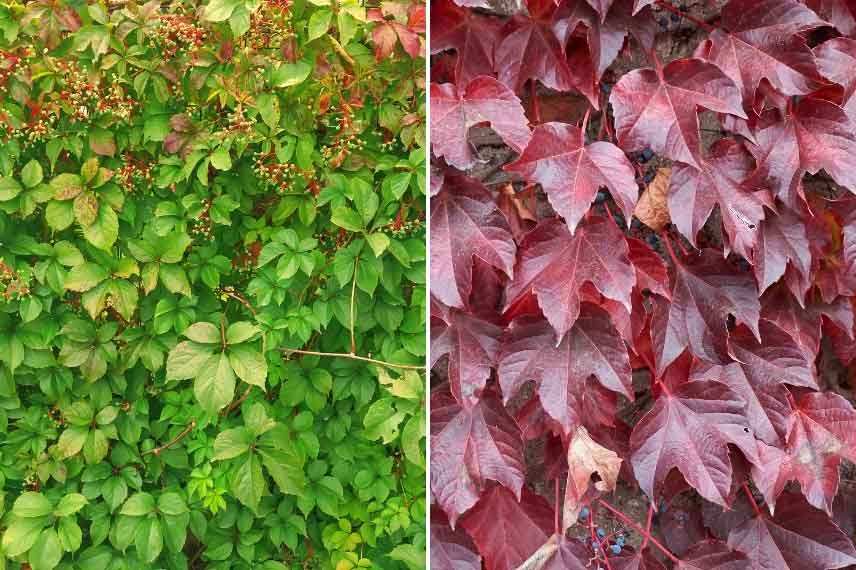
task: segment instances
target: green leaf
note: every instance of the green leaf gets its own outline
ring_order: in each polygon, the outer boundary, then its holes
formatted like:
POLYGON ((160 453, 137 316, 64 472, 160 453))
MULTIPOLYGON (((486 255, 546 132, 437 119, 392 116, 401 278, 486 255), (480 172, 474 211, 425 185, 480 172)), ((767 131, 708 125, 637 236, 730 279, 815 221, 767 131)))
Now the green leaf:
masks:
POLYGON ((257 97, 256 104, 260 115, 264 123, 272 129, 278 126, 280 119, 280 108, 279 99, 275 94, 267 93, 262 93, 257 97))
POLYGON ((53 507, 49 500, 41 493, 31 492, 23 492, 16 500, 12 508, 12 512, 15 516, 25 518, 42 517, 53 513, 53 507))
POLYGON ((212 22, 221 22, 229 19, 236 7, 243 3, 241 0, 213 0, 204 8, 203 15, 203 19, 212 22))
POLYGON ((191 289, 189 281, 184 270, 180 265, 174 264, 161 264, 159 272, 160 281, 169 292, 182 294, 188 297, 191 295, 191 289))
POLYGON ((404 418, 404 414, 395 410, 392 400, 385 398, 373 402, 366 413, 363 423, 365 428, 365 436, 370 440, 382 439, 384 444, 389 444, 397 438, 399 433, 399 426, 404 418))
POLYGON ((76 493, 69 493, 71 494, 64 495, 54 511, 55 516, 60 517, 65 517, 76 513, 89 503, 83 495, 76 493))
POLYGON ((227 351, 231 366, 237 376, 246 383, 261 387, 264 391, 265 387, 267 374, 267 363, 261 352, 251 347, 245 345, 231 346, 227 351))
POLYGON ((115 242, 118 237, 119 222, 117 215, 112 208, 107 205, 102 203, 99 209, 98 216, 92 224, 83 229, 84 236, 91 244, 100 249, 105 250, 109 250, 115 242))
POLYGON ((334 224, 349 231, 355 232, 359 232, 364 229, 363 220, 357 212, 350 208, 343 206, 341 207, 333 208, 331 220, 334 224))
POLYGON ((66 289, 77 292, 84 292, 91 289, 103 281, 108 277, 108 272, 102 266, 92 263, 86 262, 82 264, 72 268, 67 275, 64 284, 66 289))
POLYGON ((222 340, 221 335, 220 328, 213 324, 208 322, 199 322, 191 325, 184 330, 183 335, 194 342, 206 344, 221 344, 222 340))
POLYGON ((308 36, 307 41, 311 41, 325 35, 329 29, 332 16, 332 11, 325 9, 314 11, 308 22, 307 31, 308 36))
POLYGON ((17 197, 23 189, 21 185, 17 181, 9 176, 0 178, 0 202, 11 200, 17 197))
POLYGON ((30 565, 33 570, 51 570, 57 566, 62 558, 62 548, 56 532, 53 528, 48 528, 43 530, 29 551, 28 558, 30 565))
POLYGON ((305 81, 308 77, 312 70, 311 66, 305 62, 300 61, 296 63, 283 63, 278 67, 273 69, 272 73, 271 82, 275 87, 281 88, 285 88, 297 85, 305 81))
POLYGON ((266 486, 263 475, 260 461, 255 454, 250 453, 234 474, 231 484, 232 490, 235 496, 240 502, 254 511, 258 509, 259 502, 266 490, 266 486))
POLYGON ((82 226, 89 226, 95 222, 97 218, 99 209, 99 202, 95 195, 89 191, 85 191, 73 199, 73 210, 75 218, 82 226))
POLYGON ((261 332, 259 328, 251 322, 245 321, 242 321, 231 324, 226 331, 226 342, 230 345, 236 345, 247 341, 251 339, 261 332))
POLYGON ((53 230, 60 231, 69 227, 74 221, 74 214, 72 202, 64 201, 50 201, 46 208, 45 217, 48 224, 53 230))
POLYGON ((159 518, 147 518, 140 523, 136 530, 134 539, 135 547, 138 556, 146 563, 150 564, 156 560, 160 554, 163 548, 163 535, 159 518))
POLYGON ((426 566, 424 549, 419 548, 412 544, 400 544, 387 554, 389 558, 403 562, 410 570, 425 570, 426 566))
POLYGON ((79 550, 81 546, 83 536, 82 531, 75 518, 61 518, 58 523, 57 533, 62 549, 67 552, 73 552, 79 550))
POLYGON ((230 154, 228 149, 220 147, 211 154, 211 164, 219 170, 226 171, 232 168, 232 163, 230 154))
POLYGON ((181 515, 189 512, 187 505, 183 498, 178 493, 172 492, 165 492, 159 496, 157 503, 159 512, 168 515, 181 515))
POLYGON ((69 200, 75 197, 83 191, 83 182, 80 176, 76 174, 66 173, 57 176, 50 182, 50 186, 54 193, 54 197, 58 200, 69 200))
POLYGON ((191 341, 185 341, 178 344, 169 354, 167 361, 167 380, 182 380, 196 377, 207 363, 214 353, 211 347, 191 341))
POLYGON ((235 458, 249 451, 250 447, 254 440, 253 435, 246 427, 237 428, 225 430, 218 434, 214 443, 214 460, 222 460, 235 458))
POLYGON ((389 237, 381 233, 374 233, 372 234, 367 234, 365 237, 376 257, 380 257, 389 246, 390 242, 389 237))
POLYGON ((20 555, 29 550, 40 536, 40 531, 45 525, 48 519, 46 517, 26 518, 11 517, 9 525, 4 534, 3 533, 2 543, 4 554, 11 557, 15 557, 20 555))
POLYGON ((28 188, 33 188, 43 181, 43 173, 42 168, 38 161, 34 160, 30 160, 23 168, 21 172, 22 183, 28 188))
POLYGON ((131 496, 124 504, 120 512, 121 515, 132 516, 142 516, 147 515, 153 512, 156 506, 155 499, 149 493, 139 492, 131 496))
POLYGON ((75 426, 71 426, 61 434, 57 444, 62 457, 66 458, 74 456, 82 450, 89 432, 87 428, 75 426))
POLYGON ((194 393, 198 401, 207 412, 214 414, 230 403, 233 397, 236 383, 235 374, 225 353, 219 353, 209 358, 199 371, 194 383, 194 393))

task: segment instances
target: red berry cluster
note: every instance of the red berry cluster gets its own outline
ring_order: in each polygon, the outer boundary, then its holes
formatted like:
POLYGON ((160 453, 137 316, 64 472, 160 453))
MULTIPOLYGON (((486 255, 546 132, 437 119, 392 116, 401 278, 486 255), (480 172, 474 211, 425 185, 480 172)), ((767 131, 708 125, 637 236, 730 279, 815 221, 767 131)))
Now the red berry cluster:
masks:
POLYGON ((23 277, 20 273, 0 260, 0 298, 6 301, 15 300, 19 300, 29 296, 31 293, 28 280, 23 277))
POLYGON ((178 53, 186 53, 202 46, 206 38, 206 33, 204 29, 194 24, 192 20, 186 16, 174 14, 163 14, 153 33, 154 42, 162 49, 166 59, 174 58, 178 53))
POLYGON ((126 153, 123 157, 123 164, 118 173, 118 178, 122 187, 128 192, 132 192, 150 185, 152 180, 151 165, 141 159, 137 159, 126 153))

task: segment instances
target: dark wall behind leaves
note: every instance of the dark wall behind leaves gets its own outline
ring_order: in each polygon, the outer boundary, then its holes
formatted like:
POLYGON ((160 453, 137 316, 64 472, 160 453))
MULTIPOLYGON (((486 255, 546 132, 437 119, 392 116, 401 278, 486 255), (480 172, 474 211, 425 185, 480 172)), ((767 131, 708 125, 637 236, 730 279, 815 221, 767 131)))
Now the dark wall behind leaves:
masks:
POLYGON ((207 4, 120 1, 102 3, 57 0, 0 5, 0 521, 0 569, 276 569, 425 568, 424 337, 426 298, 424 208, 424 4, 390 2, 370 9, 353 0, 213 0, 207 4))

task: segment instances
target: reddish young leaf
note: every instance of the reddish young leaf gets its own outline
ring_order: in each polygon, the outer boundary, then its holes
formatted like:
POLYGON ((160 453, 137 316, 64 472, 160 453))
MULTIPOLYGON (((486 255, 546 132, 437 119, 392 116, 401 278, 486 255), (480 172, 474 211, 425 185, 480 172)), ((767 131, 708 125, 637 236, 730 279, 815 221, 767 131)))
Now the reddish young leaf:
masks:
POLYGON ((633 167, 622 151, 610 143, 601 141, 586 145, 584 132, 575 126, 552 122, 537 126, 527 147, 517 161, 505 166, 505 170, 517 173, 527 181, 540 183, 556 212, 564 218, 572 233, 586 213, 601 187, 608 188, 628 223, 636 202, 638 190, 633 167))
POLYGON ((732 81, 716 66, 699 59, 674 60, 661 69, 636 69, 624 75, 615 85, 610 96, 619 146, 628 151, 650 149, 673 160, 700 167, 702 157, 697 112, 697 107, 746 118, 741 103, 739 91, 732 81))
POLYGON ((651 338, 656 360, 657 371, 661 372, 688 347, 693 355, 713 363, 723 363, 728 361, 725 339, 726 325, 729 314, 746 325, 759 337, 758 326, 760 305, 754 279, 748 274, 740 273, 722 258, 721 253, 710 249, 705 249, 685 262, 676 261, 672 283, 672 303, 656 298, 651 327, 651 338))
POLYGON ((469 10, 461 8, 450 0, 437 0, 431 2, 431 52, 435 54, 447 50, 455 50, 457 56, 455 70, 456 85, 463 88, 475 77, 489 73, 494 69, 494 51, 500 37, 500 25, 497 20, 483 16, 469 10))
POLYGON ((693 381, 682 384, 673 391, 664 393, 656 399, 653 406, 636 425, 631 436, 631 461, 638 484, 653 502, 671 470, 677 468, 692 487, 708 500, 726 506, 732 479, 732 465, 729 458, 728 443, 734 443, 752 459, 757 460, 754 452, 755 444, 744 416, 744 404, 736 393, 722 383, 710 381, 693 381))
POLYGON ((449 164, 460 169, 466 169, 473 165, 476 159, 468 142, 468 134, 470 127, 487 122, 507 145, 517 152, 522 152, 528 143, 531 135, 524 110, 519 100, 509 88, 491 77, 480 76, 473 79, 464 87, 447 84, 431 84, 430 90, 431 120, 431 137, 432 149, 437 157, 444 157, 449 164))
POLYGON ((748 108, 762 79, 766 79, 775 89, 786 95, 806 95, 821 86, 821 80, 811 50, 800 33, 824 25, 814 12, 795 0, 730 0, 721 13, 721 29, 710 34, 708 58, 721 69, 738 85, 748 108))
POLYGON ((372 32, 372 39, 375 45, 375 57, 378 62, 388 58, 393 54, 397 39, 406 53, 412 58, 419 58, 422 51, 422 43, 419 35, 408 27, 393 20, 387 20, 381 15, 371 16, 373 11, 369 10, 369 19, 376 22, 372 32))
POLYGON ((527 381, 534 380, 539 386, 538 391, 544 409, 550 416, 561 424, 565 435, 570 435, 582 422, 587 410, 596 410, 602 397, 602 392, 585 390, 588 378, 594 374, 604 387, 632 399, 631 372, 626 348, 622 339, 611 323, 607 313, 594 305, 585 302, 574 325, 563 337, 559 345, 555 344, 553 331, 546 321, 529 318, 513 322, 504 341, 499 359, 498 374, 505 400, 512 398, 527 381))
MULTIPOLYGON (((494 324, 458 310, 450 309, 443 315, 446 327, 432 326, 430 364, 432 368, 438 359, 445 355, 449 356, 448 377, 452 394, 461 405, 468 408, 476 404, 488 379, 499 352, 502 329, 494 324)), ((432 310, 432 323, 439 319, 433 318, 437 312, 432 310)))
POLYGON ((537 80, 547 87, 560 91, 578 90, 586 96, 593 105, 597 106, 597 98, 595 94, 593 68, 589 72, 581 70, 582 66, 570 66, 566 57, 565 46, 555 34, 553 28, 553 19, 557 4, 552 0, 527 0, 528 15, 517 14, 506 25, 505 36, 495 50, 495 64, 501 81, 516 92, 521 92, 527 80, 537 80))
POLYGON ((431 293, 446 305, 463 308, 469 303, 473 277, 473 257, 477 258, 510 276, 512 275, 516 248, 506 219, 493 200, 489 192, 479 183, 465 176, 446 174, 442 191, 431 199, 431 247, 430 276, 432 284, 431 293))
POLYGON ((553 530, 553 510, 544 499, 524 487, 520 501, 510 492, 503 487, 494 485, 485 492, 476 506, 461 522, 476 544, 485 562, 486 567, 491 570, 515 570, 547 541, 553 530))
POLYGON ((559 339, 572 327, 580 312, 581 290, 586 283, 591 283, 605 297, 622 303, 629 312, 631 308, 630 294, 635 282, 635 274, 629 262, 626 241, 612 220, 594 216, 571 235, 566 225, 557 219, 544 220, 521 241, 515 273, 507 292, 506 310, 532 292, 537 297, 538 303, 559 339))
POLYGON ((823 512, 809 506, 801 495, 788 492, 780 501, 774 517, 760 513, 742 523, 731 531, 728 538, 728 546, 746 554, 751 562, 753 570, 822 570, 842 568, 856 563, 856 550, 847 536, 823 512))
POLYGON ((481 558, 476 551, 476 547, 467 534, 460 530, 452 530, 449 525, 448 520, 444 512, 439 507, 432 507, 430 513, 430 525, 431 535, 430 546, 431 566, 432 570, 482 570, 481 558))
POLYGON ((754 256, 754 272, 761 294, 765 291, 783 276, 789 263, 799 278, 785 281, 789 285, 793 285, 791 291, 799 300, 804 298, 810 285, 812 259, 805 225, 800 217, 788 209, 784 209, 779 215, 771 215, 762 223, 754 256))
POLYGON ((676 570, 757 570, 750 565, 750 561, 741 553, 732 551, 723 541, 709 540, 700 543, 689 551, 676 565, 676 570))
POLYGON ((837 490, 839 478, 838 469, 841 458, 856 460, 856 412, 848 401, 837 394, 811 392, 797 398, 789 423, 785 450, 763 445, 759 447, 760 463, 753 466, 752 477, 771 509, 788 481, 795 480, 799 482, 803 493, 810 504, 829 513, 837 490))
MULTIPOLYGON (((437 503, 446 513, 453 528, 459 516, 475 505, 488 479, 499 482, 513 492, 515 496, 520 496, 524 480, 523 444, 519 428, 496 397, 487 393, 474 408, 468 410, 459 405, 450 393, 440 390, 431 395, 431 491, 437 503)), ((480 547, 480 552, 486 557, 485 551, 480 547)))
MULTIPOLYGON (((761 221, 765 218, 764 206, 774 209, 772 195, 765 189, 758 190, 745 187, 741 183, 752 171, 754 165, 751 156, 736 139, 724 138, 717 141, 710 147, 708 156, 701 164, 700 169, 686 165, 679 165, 672 170, 668 201, 670 217, 682 234, 695 246, 698 234, 717 205, 732 250, 747 259, 752 260, 752 251, 757 243, 761 221)), ((727 256, 730 249, 726 246, 724 250, 727 256)))

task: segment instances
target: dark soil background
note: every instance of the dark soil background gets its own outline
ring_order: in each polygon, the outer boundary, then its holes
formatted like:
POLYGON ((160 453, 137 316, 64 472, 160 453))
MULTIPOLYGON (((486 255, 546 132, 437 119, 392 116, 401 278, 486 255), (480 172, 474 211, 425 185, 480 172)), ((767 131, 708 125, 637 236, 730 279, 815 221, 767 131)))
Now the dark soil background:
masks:
MULTIPOLYGON (((692 491, 682 492, 677 488, 673 499, 658 506, 653 518, 652 534, 679 557, 700 540, 712 535, 724 540, 729 530, 750 515, 751 508, 743 495, 739 495, 732 512, 724 514, 720 508, 705 501, 692 491)), ((512 188, 519 194, 525 189, 523 184, 501 169, 517 157, 490 128, 471 128, 470 139, 481 161, 467 173, 483 183, 497 195, 512 188)), ((663 63, 690 56, 708 34, 691 22, 655 5, 651 6, 659 28, 656 41, 656 54, 663 63)), ((561 468, 561 452, 542 437, 528 442, 526 451, 528 484, 552 503, 554 495, 554 473, 561 468)), ((541 122, 556 121, 579 124, 589 104, 581 95, 553 92, 540 86, 537 95, 541 122)), ((821 388, 838 393, 856 402, 856 365, 846 369, 835 357, 829 343, 825 339, 817 364, 821 388)), ((834 507, 834 521, 856 541, 856 466, 843 461, 839 491, 834 507)), ((616 492, 605 498, 627 515, 644 526, 649 510, 649 501, 633 481, 631 471, 625 462, 616 492)), ((627 72, 651 64, 635 43, 628 39, 621 54, 603 76, 602 109, 607 108, 608 92, 611 85, 627 72)), ((682 11, 700 20, 715 24, 724 0, 691 0, 672 4, 682 11)), ((638 400, 625 406, 622 418, 631 428, 646 410, 647 371, 638 371, 634 377, 638 400)), ((609 533, 621 533, 634 548, 639 548, 641 536, 604 511, 594 513, 596 524, 609 533)), ((630 159, 638 166, 640 193, 652 179, 658 168, 671 166, 671 161, 656 156, 644 163, 631 154, 630 159)), ((725 135, 715 114, 707 111, 699 113, 703 143, 706 147, 725 135)), ((832 196, 844 192, 822 173, 805 179, 806 190, 832 196)), ((721 248, 722 240, 718 216, 714 213, 699 237, 699 245, 708 244, 721 248)), ((631 234, 644 240, 666 257, 665 250, 657 234, 636 220, 630 230, 631 234)), ((535 193, 527 204, 540 218, 554 215, 545 197, 538 189, 529 189, 535 193)), ((485 11, 498 17, 511 15, 519 10, 515 0, 497 0, 492 11, 485 11)), ((592 112, 587 132, 591 139, 604 139, 600 112, 592 112)), ((449 69, 445 53, 432 57, 434 81, 446 81, 437 77, 449 69)), ((432 386, 445 382, 446 360, 445 356, 432 370, 432 386)), ((531 397, 533 388, 530 384, 509 406, 513 414, 531 397)), ((583 540, 591 534, 586 520, 569 529, 569 534, 583 540)), ((531 122, 532 104, 528 90, 522 101, 531 122)), ((564 473, 559 477, 560 489, 564 493, 564 473)), ((604 205, 594 206, 606 214, 604 205)), ((675 232, 670 233, 677 239, 683 239, 675 232)), ((664 559, 656 548, 651 551, 664 559)))

